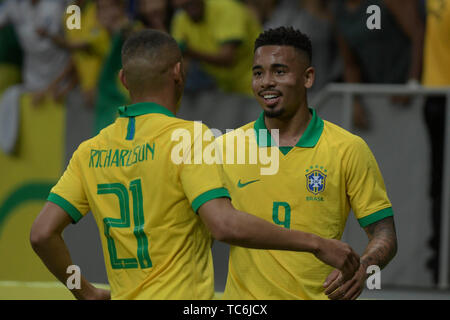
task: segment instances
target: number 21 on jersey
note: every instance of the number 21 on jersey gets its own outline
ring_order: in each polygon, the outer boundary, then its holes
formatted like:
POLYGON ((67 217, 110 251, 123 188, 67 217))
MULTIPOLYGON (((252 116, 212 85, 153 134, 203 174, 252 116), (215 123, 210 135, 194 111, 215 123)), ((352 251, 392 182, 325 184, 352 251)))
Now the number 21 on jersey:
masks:
POLYGON ((146 268, 152 268, 152 262, 148 251, 149 242, 144 230, 144 214, 142 190, 141 179, 136 179, 131 182, 129 188, 132 194, 134 227, 131 228, 137 241, 137 252, 136 257, 128 258, 118 258, 114 240, 110 233, 110 228, 130 228, 131 224, 130 214, 129 193, 127 188, 122 183, 102 184, 97 185, 97 194, 101 195, 110 194, 114 194, 118 198, 120 214, 120 219, 114 218, 103 218, 104 228, 104 233, 106 237, 111 264, 113 269, 146 268))

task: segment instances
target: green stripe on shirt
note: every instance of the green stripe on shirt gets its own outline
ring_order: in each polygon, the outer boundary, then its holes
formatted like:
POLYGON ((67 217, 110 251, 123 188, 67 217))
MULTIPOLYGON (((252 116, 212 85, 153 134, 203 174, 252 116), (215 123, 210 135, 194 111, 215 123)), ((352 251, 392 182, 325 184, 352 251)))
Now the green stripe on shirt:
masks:
POLYGON ((393 212, 392 207, 388 207, 388 208, 383 209, 369 215, 360 219, 358 219, 358 221, 361 227, 365 227, 371 224, 381 220, 387 217, 393 216, 393 212))
POLYGON ((216 198, 227 197, 231 199, 231 197, 227 189, 223 188, 216 188, 203 193, 197 197, 196 198, 192 203, 192 209, 193 209, 196 214, 197 210, 205 203, 216 198))
POLYGON ((62 197, 54 193, 50 193, 49 197, 48 195, 47 201, 54 203, 59 206, 73 219, 74 223, 77 223, 83 216, 77 208, 72 205, 72 204, 62 197))

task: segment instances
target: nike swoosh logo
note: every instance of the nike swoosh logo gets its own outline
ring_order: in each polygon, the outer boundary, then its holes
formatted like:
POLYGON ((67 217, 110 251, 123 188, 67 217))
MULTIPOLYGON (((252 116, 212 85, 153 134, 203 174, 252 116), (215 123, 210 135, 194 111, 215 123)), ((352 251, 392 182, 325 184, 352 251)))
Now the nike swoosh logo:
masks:
POLYGON ((237 184, 238 188, 242 188, 252 183, 260 181, 258 178, 257 180, 253 180, 245 183, 241 183, 240 179, 237 184))

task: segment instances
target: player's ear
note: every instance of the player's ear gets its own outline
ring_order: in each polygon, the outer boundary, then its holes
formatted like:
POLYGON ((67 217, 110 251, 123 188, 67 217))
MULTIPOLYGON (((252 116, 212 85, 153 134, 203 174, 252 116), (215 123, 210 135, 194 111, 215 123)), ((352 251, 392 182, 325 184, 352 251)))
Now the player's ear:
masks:
POLYGON ((124 87, 128 90, 128 87, 124 71, 122 68, 119 72, 119 76, 118 74, 121 83, 122 83, 124 87))
POLYGON ((180 61, 176 63, 173 68, 173 76, 175 83, 179 85, 184 83, 184 77, 185 79, 184 72, 184 67, 181 61, 180 61))
POLYGON ((314 83, 315 77, 315 71, 314 67, 309 67, 305 70, 304 75, 304 85, 307 89, 311 88, 314 83))

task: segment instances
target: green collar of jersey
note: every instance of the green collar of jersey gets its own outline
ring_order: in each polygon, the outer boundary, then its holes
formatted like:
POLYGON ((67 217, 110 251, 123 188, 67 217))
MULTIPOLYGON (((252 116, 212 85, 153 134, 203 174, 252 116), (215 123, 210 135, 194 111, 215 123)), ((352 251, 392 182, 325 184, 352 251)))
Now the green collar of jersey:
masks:
MULTIPOLYGON (((317 114, 315 110, 310 108, 310 111, 312 115, 312 118, 307 128, 295 146, 305 148, 313 148, 317 143, 323 131, 324 125, 323 121, 317 114)), ((266 147, 275 146, 276 144, 265 125, 264 118, 264 112, 262 112, 259 118, 255 121, 254 126, 258 147, 266 147), (262 130, 262 135, 258 134, 262 130), (264 135, 264 130, 267 132, 264 135)))
POLYGON ((120 117, 133 117, 153 113, 163 114, 172 117, 176 117, 173 113, 166 108, 158 104, 149 102, 144 102, 142 103, 138 103, 126 106, 119 107, 119 113, 120 117))

